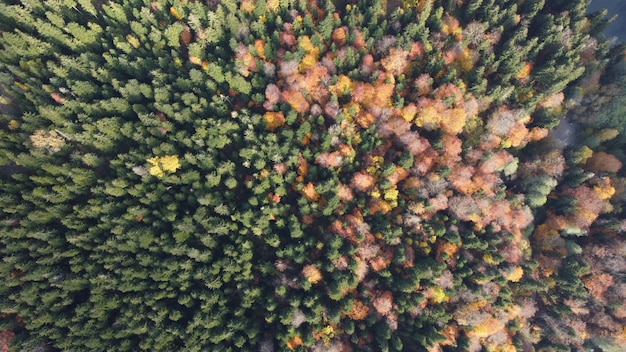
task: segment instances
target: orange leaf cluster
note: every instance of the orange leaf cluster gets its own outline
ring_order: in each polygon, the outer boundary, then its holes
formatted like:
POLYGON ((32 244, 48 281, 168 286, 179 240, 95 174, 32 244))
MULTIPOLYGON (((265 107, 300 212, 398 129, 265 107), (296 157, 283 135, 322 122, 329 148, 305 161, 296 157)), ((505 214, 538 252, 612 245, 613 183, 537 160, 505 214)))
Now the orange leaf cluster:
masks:
POLYGON ((455 18, 449 15, 445 15, 442 19, 442 24, 441 31, 446 34, 450 35, 454 35, 459 34, 462 32, 459 21, 455 18))
POLYGON ((466 121, 466 117, 465 110, 460 108, 446 109, 441 116, 441 120, 439 123, 442 130, 446 133, 453 134, 457 134, 462 132, 466 121))
POLYGON ((454 135, 445 134, 441 137, 442 147, 441 155, 438 161, 439 165, 451 168, 457 165, 462 159, 460 155, 462 152, 462 143, 461 139, 454 135))
POLYGON ((331 37, 334 43, 340 46, 344 45, 346 41, 346 31, 347 33, 346 27, 340 27, 333 30, 331 37))
POLYGON ((621 161, 613 155, 608 153, 602 152, 596 152, 586 161, 585 168, 597 173, 603 173, 601 172, 612 173, 617 173, 621 169, 622 165, 621 161))
POLYGON ((516 266, 509 270, 505 273, 505 277, 508 281, 515 282, 519 282, 523 276, 524 272, 523 270, 520 266, 516 266))
POLYGON ((329 228, 332 232, 349 241, 355 244, 359 242, 356 239, 356 235, 353 227, 345 225, 339 220, 334 221, 329 228))
POLYGON ((320 197, 314 186, 312 182, 308 182, 303 188, 301 192, 307 200, 312 201, 317 201, 320 197))
POLYGON ((310 283, 315 284, 319 282, 322 278, 322 274, 321 273, 314 265, 310 264, 303 267, 302 272, 303 275, 310 283))
POLYGON ((459 327, 453 324, 448 324, 441 333, 445 338, 445 340, 438 343, 438 346, 434 348, 433 350, 436 351, 436 349, 435 348, 440 348, 439 346, 451 346, 455 345, 455 343, 459 335, 459 327))
POLYGON ((392 104, 392 98, 394 90, 395 85, 395 81, 392 76, 388 76, 384 74, 379 74, 379 80, 374 83, 375 93, 373 99, 369 104, 365 103, 364 106, 390 107, 392 104), (387 82, 387 77, 389 79, 387 82))
POLYGON ((371 214, 375 214, 379 212, 383 214, 386 214, 394 208, 387 202, 383 200, 375 198, 374 198, 370 200, 369 205, 370 212, 371 214))
POLYGON ((436 257, 438 261, 443 261, 442 254, 446 254, 447 257, 452 259, 456 262, 457 261, 453 259, 458 250, 459 250, 459 246, 449 242, 441 240, 439 240, 436 252, 436 257))
POLYGON ((599 185, 593 188, 586 185, 579 186, 575 189, 570 189, 563 192, 566 195, 572 196, 578 200, 576 211, 571 213, 566 217, 567 223, 582 229, 588 228, 598 217, 605 207, 606 192, 610 192, 610 183, 607 185, 599 185))
POLYGON ((500 171, 507 165, 513 161, 514 157, 508 152, 503 150, 496 153, 492 155, 486 160, 479 164, 478 168, 480 172, 487 174, 488 173, 492 173, 500 171))
POLYGON ((601 302, 605 301, 604 295, 609 288, 615 283, 613 276, 609 274, 605 273, 599 273, 601 274, 591 275, 583 279, 583 283, 593 298, 601 302))
POLYGON ((480 338, 484 338, 492 335, 501 330, 505 327, 503 322, 493 317, 489 317, 487 320, 476 326, 471 329, 468 333, 469 336, 480 338))
POLYGON ((406 71, 409 63, 408 59, 409 59, 410 52, 405 51, 400 49, 391 48, 389 54, 381 60, 381 64, 386 71, 394 75, 398 75, 406 71))
POLYGON ((399 182, 407 178, 409 173, 408 172, 408 171, 399 166, 396 166, 392 174, 388 176, 386 178, 391 184, 393 186, 397 185, 399 182))
POLYGON ((532 71, 533 67, 533 63, 529 62, 526 62, 520 71, 516 76, 516 79, 521 80, 527 77, 532 71))
POLYGON ((265 52, 265 42, 261 39, 256 39, 254 43, 254 47, 257 55, 258 56, 262 59, 266 59, 265 52))
POLYGON ((427 5, 432 4, 434 0, 417 0, 414 2, 417 10, 420 11, 424 10, 424 9, 427 5))
POLYGON ((408 122, 412 122, 416 115, 418 111, 418 110, 417 106, 413 103, 409 103, 408 105, 404 106, 401 110, 400 114, 402 118, 408 122))
POLYGON ((285 118, 282 112, 267 112, 263 115, 263 119, 264 119, 266 123, 265 125, 265 129, 269 131, 274 131, 276 128, 281 127, 285 124, 285 118))
POLYGON ((385 262, 384 258, 378 256, 369 260, 370 267, 375 271, 373 272, 378 272, 382 270, 387 267, 387 263, 385 262))
POLYGON ((338 96, 342 96, 346 93, 348 93, 353 86, 352 81, 348 76, 342 74, 338 78, 337 82, 333 85, 330 87, 330 91, 334 94, 338 96))
POLYGON ((298 182, 302 182, 304 178, 308 173, 308 163, 304 157, 300 154, 298 156, 298 165, 297 172, 298 176, 297 180, 298 182))
POLYGON ((356 321, 363 320, 365 319, 369 310, 369 307, 364 304, 360 301, 355 299, 353 302, 352 307, 348 315, 349 318, 356 321))
POLYGON ((235 57, 237 61, 239 73, 241 73, 244 77, 248 77, 251 72, 258 72, 258 69, 256 65, 256 59, 249 50, 247 46, 240 44, 237 49, 237 52, 235 57))
POLYGON ((475 173, 475 168, 471 166, 463 166, 459 165, 459 166, 452 169, 449 176, 449 180, 456 190, 462 194, 469 195, 473 194, 475 192, 480 188, 472 179, 475 173))
POLYGON ((364 172, 357 172, 353 177, 351 181, 351 186, 355 189, 362 192, 366 192, 370 190, 373 186, 375 181, 374 177, 364 172))
POLYGON ((422 100, 420 106, 421 107, 413 122, 418 126, 428 130, 442 129, 444 133, 455 135, 461 133, 466 124, 467 116, 464 109, 459 107, 455 108, 445 108, 440 105, 441 100, 430 101, 428 100, 422 100))
POLYGON ((308 112, 310 104, 300 91, 287 90, 281 93, 282 99, 288 103, 296 112, 301 113, 308 112))
MULTIPOLYGON (((599 180, 593 188, 594 192, 603 200, 609 200, 615 193, 615 188, 611 184, 611 179, 607 177, 608 178, 603 178, 599 180)), ((604 209, 608 208, 610 206, 606 201, 604 209)))
POLYGON ((376 122, 376 117, 366 110, 360 110, 359 112, 354 118, 355 121, 361 128, 366 129, 368 128, 376 122))
POLYGON ((301 346, 302 346, 303 342, 300 336, 295 336, 291 338, 286 342, 287 347, 291 350, 293 350, 301 346))

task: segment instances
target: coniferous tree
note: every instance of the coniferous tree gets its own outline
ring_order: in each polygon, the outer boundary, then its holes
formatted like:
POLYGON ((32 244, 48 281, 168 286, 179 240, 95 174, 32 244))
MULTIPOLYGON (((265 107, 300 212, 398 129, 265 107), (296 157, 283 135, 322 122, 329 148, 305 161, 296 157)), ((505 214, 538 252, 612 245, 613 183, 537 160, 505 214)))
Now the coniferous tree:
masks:
MULTIPOLYGON (((33 0, 0 5, 0 85, 20 106, 21 113, 0 115, 0 157, 2 196, 0 312, 24 321, 14 347, 21 350, 44 339, 60 350, 267 350, 365 349, 369 345, 382 350, 425 349, 513 348, 528 336, 509 327, 567 330, 554 321, 577 307, 566 298, 585 300, 585 290, 598 294, 598 287, 585 278, 587 267, 575 265, 585 245, 576 236, 595 230, 594 222, 615 204, 614 167, 603 178, 590 173, 609 152, 600 135, 587 138, 588 147, 565 153, 566 162, 549 162, 534 143, 544 138, 567 106, 558 95, 578 77, 590 78, 614 55, 596 35, 604 22, 603 16, 585 15, 586 1, 413 1, 391 2, 289 1, 225 1, 217 3, 128 0, 114 3, 73 0, 54 2, 33 0), (544 313, 536 321, 519 307, 536 297, 544 313), (552 197, 573 200, 564 208, 552 197)), ((578 346, 579 340, 543 340, 540 346, 578 346)))

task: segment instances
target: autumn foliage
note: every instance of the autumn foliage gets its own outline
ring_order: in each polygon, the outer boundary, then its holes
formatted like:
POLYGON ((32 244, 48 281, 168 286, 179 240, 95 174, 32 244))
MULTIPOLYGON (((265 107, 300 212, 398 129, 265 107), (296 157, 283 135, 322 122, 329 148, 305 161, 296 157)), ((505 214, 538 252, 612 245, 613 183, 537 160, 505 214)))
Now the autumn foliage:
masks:
POLYGON ((581 126, 575 145, 562 146, 554 129, 568 109, 588 102, 587 95, 601 80, 596 71, 610 61, 608 46, 594 34, 604 23, 585 12, 583 1, 321 1, 197 1, 49 2, 35 0, 1 5, 0 86, 20 104, 21 113, 0 116, 0 213, 1 220, 0 311, 19 350, 44 340, 62 350, 95 350, 388 351, 539 351, 596 348, 597 336, 621 344, 626 315, 623 208, 623 152, 614 147, 621 137, 613 125, 598 131, 581 126), (25 324, 6 323, 17 312, 25 324))

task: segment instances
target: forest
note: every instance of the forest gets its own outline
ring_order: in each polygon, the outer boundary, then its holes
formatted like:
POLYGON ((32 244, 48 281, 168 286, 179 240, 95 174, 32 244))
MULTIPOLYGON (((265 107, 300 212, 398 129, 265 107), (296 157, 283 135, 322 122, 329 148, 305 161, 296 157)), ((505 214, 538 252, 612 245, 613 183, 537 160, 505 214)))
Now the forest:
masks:
POLYGON ((602 32, 610 21, 605 10, 589 14, 587 0, 5 0, 0 7, 0 351, 375 351, 480 352, 622 351, 626 343, 626 208, 626 78, 625 45, 611 42, 602 32))

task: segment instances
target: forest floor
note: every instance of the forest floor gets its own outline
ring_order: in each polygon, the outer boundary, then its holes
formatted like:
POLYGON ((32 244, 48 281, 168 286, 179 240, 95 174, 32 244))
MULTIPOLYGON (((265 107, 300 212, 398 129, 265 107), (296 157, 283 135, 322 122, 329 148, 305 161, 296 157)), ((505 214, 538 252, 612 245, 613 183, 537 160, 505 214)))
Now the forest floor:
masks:
POLYGON ((563 149, 568 146, 575 144, 577 140, 576 134, 580 126, 569 115, 561 118, 559 125, 550 132, 550 137, 551 135, 553 141, 555 141, 559 149, 563 149))
POLYGON ((606 28, 605 33, 608 38, 617 37, 619 42, 623 42, 626 41, 626 0, 593 0, 589 6, 588 10, 589 14, 604 8, 608 9, 608 18, 614 15, 618 15, 614 22, 612 23, 606 28))

